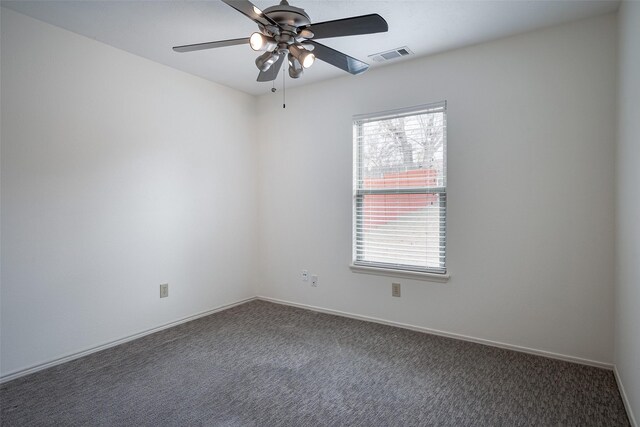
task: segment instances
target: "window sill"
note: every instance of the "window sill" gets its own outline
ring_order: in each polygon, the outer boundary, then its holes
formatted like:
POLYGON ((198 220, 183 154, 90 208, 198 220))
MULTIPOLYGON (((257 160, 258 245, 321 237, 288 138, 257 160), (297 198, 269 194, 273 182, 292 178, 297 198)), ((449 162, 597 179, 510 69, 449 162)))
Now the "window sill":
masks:
POLYGON ((449 273, 442 274, 423 272, 404 270, 383 268, 377 267, 357 265, 351 264, 349 267, 353 273, 357 273, 388 276, 418 280, 437 282, 443 283, 448 281, 450 277, 449 273))

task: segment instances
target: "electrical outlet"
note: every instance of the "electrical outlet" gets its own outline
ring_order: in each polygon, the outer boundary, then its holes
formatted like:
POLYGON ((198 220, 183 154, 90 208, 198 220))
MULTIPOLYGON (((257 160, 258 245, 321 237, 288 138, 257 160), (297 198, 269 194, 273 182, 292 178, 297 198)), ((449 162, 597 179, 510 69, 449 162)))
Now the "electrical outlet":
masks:
POLYGON ((401 284, 399 283, 392 283, 392 296, 395 297, 401 297, 401 284))
POLYGON ((317 287, 319 283, 319 280, 317 275, 312 275, 311 278, 311 284, 313 287, 317 287))
POLYGON ((168 284, 161 284, 160 287, 160 298, 164 298, 168 297, 168 284))
POLYGON ((301 280, 305 282, 308 282, 309 278, 309 275, 308 270, 302 270, 301 273, 301 280))

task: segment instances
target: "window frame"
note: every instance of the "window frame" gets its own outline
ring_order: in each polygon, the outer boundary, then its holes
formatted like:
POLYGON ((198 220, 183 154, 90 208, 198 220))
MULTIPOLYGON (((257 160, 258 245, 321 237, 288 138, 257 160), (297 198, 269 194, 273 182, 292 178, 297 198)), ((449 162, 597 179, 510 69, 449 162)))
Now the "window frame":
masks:
POLYGON ((352 121, 353 134, 352 139, 353 146, 352 217, 352 260, 350 267, 353 272, 370 274, 445 282, 449 279, 449 275, 447 263, 447 189, 448 184, 447 171, 448 144, 447 137, 447 101, 439 102, 380 112, 353 116, 352 121), (406 117, 429 113, 443 112, 443 164, 444 186, 429 186, 405 188, 377 189, 368 189, 360 188, 361 176, 360 160, 362 156, 362 127, 364 123, 400 117, 406 117), (361 251, 357 246, 358 230, 362 228, 363 215, 358 215, 358 209, 362 208, 364 196, 372 194, 405 194, 438 195, 440 205, 443 210, 442 221, 439 226, 444 232, 440 238, 443 249, 440 256, 444 267, 439 269, 411 265, 407 265, 361 260, 360 255, 361 251))

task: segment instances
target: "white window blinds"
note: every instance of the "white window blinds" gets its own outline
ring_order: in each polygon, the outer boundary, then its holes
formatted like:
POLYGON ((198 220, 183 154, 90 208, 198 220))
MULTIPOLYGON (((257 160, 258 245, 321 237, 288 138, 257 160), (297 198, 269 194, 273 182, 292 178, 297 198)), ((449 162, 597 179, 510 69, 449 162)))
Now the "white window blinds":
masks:
POLYGON ((366 116, 355 116, 353 124, 354 152, 354 204, 353 263, 358 265, 446 274, 445 252, 446 248, 446 102, 434 104, 366 116))

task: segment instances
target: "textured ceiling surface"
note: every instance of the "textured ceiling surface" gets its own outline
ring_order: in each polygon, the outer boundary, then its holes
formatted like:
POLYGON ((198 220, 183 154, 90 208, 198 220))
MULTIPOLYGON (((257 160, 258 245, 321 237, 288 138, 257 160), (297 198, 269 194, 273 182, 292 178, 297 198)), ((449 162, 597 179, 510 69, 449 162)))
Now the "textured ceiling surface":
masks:
MULTIPOLYGON (((3 1, 1 5, 32 17, 163 64, 251 94, 267 93, 273 84, 256 82, 258 71, 254 63, 257 55, 247 44, 187 53, 172 52, 171 46, 235 38, 247 37, 258 28, 252 21, 220 1, 55 1, 42 1, 3 1)), ((390 24, 388 33, 326 39, 322 43, 371 64, 374 68, 531 30, 616 11, 619 5, 617 0, 593 1, 560 0, 550 1, 505 0, 435 1, 398 0, 394 1, 290 0, 291 5, 304 8, 313 23, 378 12, 390 24), (415 55, 383 63, 373 63, 367 56, 406 45, 415 55)), ((287 87, 298 86, 348 74, 321 61, 317 61, 299 80, 287 80, 287 87)), ((263 10, 278 1, 255 0, 254 4, 263 10)), ((283 83, 280 76, 276 81, 277 87, 283 83)))

